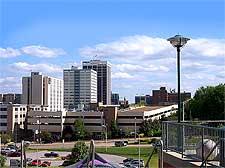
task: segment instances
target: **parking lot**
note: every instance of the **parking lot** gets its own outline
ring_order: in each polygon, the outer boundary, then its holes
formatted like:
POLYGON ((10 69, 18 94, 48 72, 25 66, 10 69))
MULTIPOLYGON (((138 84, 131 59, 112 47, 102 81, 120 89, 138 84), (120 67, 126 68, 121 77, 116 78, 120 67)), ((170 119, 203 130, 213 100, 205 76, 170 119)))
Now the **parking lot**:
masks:
MULTIPOLYGON (((29 152, 25 155, 27 155, 27 158, 31 158, 33 160, 37 159, 41 159, 41 161, 49 161, 51 162, 51 166, 59 166, 63 163, 63 159, 62 161, 61 159, 61 156, 65 156, 71 153, 69 152, 57 152, 60 156, 60 157, 54 158, 46 158, 44 155, 44 154, 50 152, 48 151, 41 151, 37 152, 29 152)), ((10 166, 10 159, 19 159, 20 161, 20 157, 7 157, 6 165, 9 166, 10 166)))
MULTIPOLYGON (((71 153, 72 152, 57 152, 60 156, 55 158, 47 158, 43 155, 46 153, 49 153, 49 151, 41 151, 37 152, 28 152, 27 154, 27 158, 31 158, 33 160, 37 159, 41 159, 41 161, 49 161, 51 162, 51 166, 58 166, 62 165, 62 164, 64 160, 61 160, 61 156, 66 156, 67 155, 71 153)), ((125 158, 120 156, 105 154, 99 154, 100 156, 109 161, 113 164, 116 165, 120 165, 123 161, 125 158)), ((20 161, 20 157, 7 157, 6 165, 9 166, 10 166, 10 159, 19 159, 20 161)))

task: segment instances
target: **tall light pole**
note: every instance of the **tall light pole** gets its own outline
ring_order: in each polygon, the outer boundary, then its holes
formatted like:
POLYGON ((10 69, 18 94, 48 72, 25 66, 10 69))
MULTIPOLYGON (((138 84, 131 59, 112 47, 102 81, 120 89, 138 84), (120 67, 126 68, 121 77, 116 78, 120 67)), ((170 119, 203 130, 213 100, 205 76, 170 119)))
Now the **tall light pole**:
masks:
POLYGON ((135 122, 135 143, 136 141, 136 117, 134 118, 135 122))
POLYGON ((106 131, 105 134, 105 149, 107 153, 107 125, 102 125, 102 127, 104 127, 106 131))
POLYGON ((177 49, 177 75, 178 81, 177 85, 178 91, 178 122, 182 121, 181 120, 181 102, 180 87, 180 51, 182 47, 186 44, 188 40, 191 40, 188 38, 186 38, 180 35, 174 35, 176 36, 167 39, 172 45, 174 47, 177 49))

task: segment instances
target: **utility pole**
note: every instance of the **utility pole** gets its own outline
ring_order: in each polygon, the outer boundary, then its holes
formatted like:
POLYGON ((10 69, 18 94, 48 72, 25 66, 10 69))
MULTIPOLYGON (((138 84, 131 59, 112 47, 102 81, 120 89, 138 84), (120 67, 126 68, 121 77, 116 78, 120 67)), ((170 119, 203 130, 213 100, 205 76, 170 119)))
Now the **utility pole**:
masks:
POLYGON ((135 120, 135 143, 136 141, 136 117, 134 118, 135 120))

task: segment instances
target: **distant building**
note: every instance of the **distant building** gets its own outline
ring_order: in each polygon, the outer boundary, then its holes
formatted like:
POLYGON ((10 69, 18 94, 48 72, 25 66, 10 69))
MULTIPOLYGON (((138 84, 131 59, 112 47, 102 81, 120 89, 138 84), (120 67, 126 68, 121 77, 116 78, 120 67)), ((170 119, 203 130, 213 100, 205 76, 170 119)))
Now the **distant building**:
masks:
POLYGON ((70 69, 66 69, 63 71, 64 87, 64 107, 68 109, 73 109, 82 108, 81 106, 85 106, 83 108, 84 108, 88 109, 90 103, 97 103, 97 72, 91 69, 79 69, 75 67, 71 66, 73 67, 70 69))
POLYGON ((106 61, 94 60, 90 60, 92 61, 85 61, 82 63, 83 69, 92 69, 96 71, 97 73, 97 100, 98 102, 102 102, 104 104, 111 104, 111 65, 106 61))
POLYGON ((119 94, 117 93, 112 93, 111 100, 111 104, 114 105, 119 105, 119 94))
POLYGON ((148 95, 136 95, 135 98, 135 104, 150 105, 152 105, 152 96, 148 95))
MULTIPOLYGON (((166 87, 160 87, 160 90, 153 90, 152 93, 153 97, 152 95, 152 101, 153 105, 166 105, 177 104, 178 102, 178 93, 175 92, 175 90, 172 90, 168 93, 166 89, 166 87)), ((186 100, 191 98, 191 93, 189 92, 182 92, 181 95, 181 102, 185 101, 186 100)))
MULTIPOLYGON (((172 92, 173 93, 168 93, 168 102, 173 103, 178 103, 178 93, 172 92)), ((191 98, 191 93, 189 92, 182 92, 181 95, 181 102, 182 102, 191 98)))
POLYGON ((167 87, 160 87, 160 90, 153 90, 152 93, 152 97, 153 95, 152 100, 153 105, 157 105, 162 104, 165 102, 168 102, 168 94, 166 88, 167 87))
POLYGON ((148 95, 145 95, 145 104, 148 105, 152 105, 152 96, 148 95))
POLYGON ((22 80, 22 104, 31 104, 47 106, 50 108, 50 111, 59 111, 63 110, 63 80, 51 77, 45 76, 38 72, 31 72, 31 77, 23 77, 22 80))
POLYGON ((0 94, 0 102, 5 103, 3 104, 7 104, 11 102, 13 104, 21 104, 21 94, 17 94, 9 93, 7 94, 0 94))
POLYGON ((135 98, 135 104, 139 104, 143 103, 144 106, 145 104, 145 95, 136 95, 135 98))

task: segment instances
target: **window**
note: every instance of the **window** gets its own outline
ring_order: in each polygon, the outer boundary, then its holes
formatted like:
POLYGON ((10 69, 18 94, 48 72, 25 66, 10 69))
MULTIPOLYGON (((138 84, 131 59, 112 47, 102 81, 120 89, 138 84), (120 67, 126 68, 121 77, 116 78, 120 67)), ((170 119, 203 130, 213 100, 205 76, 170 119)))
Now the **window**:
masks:
POLYGON ((0 123, 0 126, 7 126, 7 123, 0 123))
POLYGON ((15 108, 15 111, 18 111, 18 108, 15 108))
POLYGON ((7 118, 7 115, 0 115, 0 118, 7 118))

